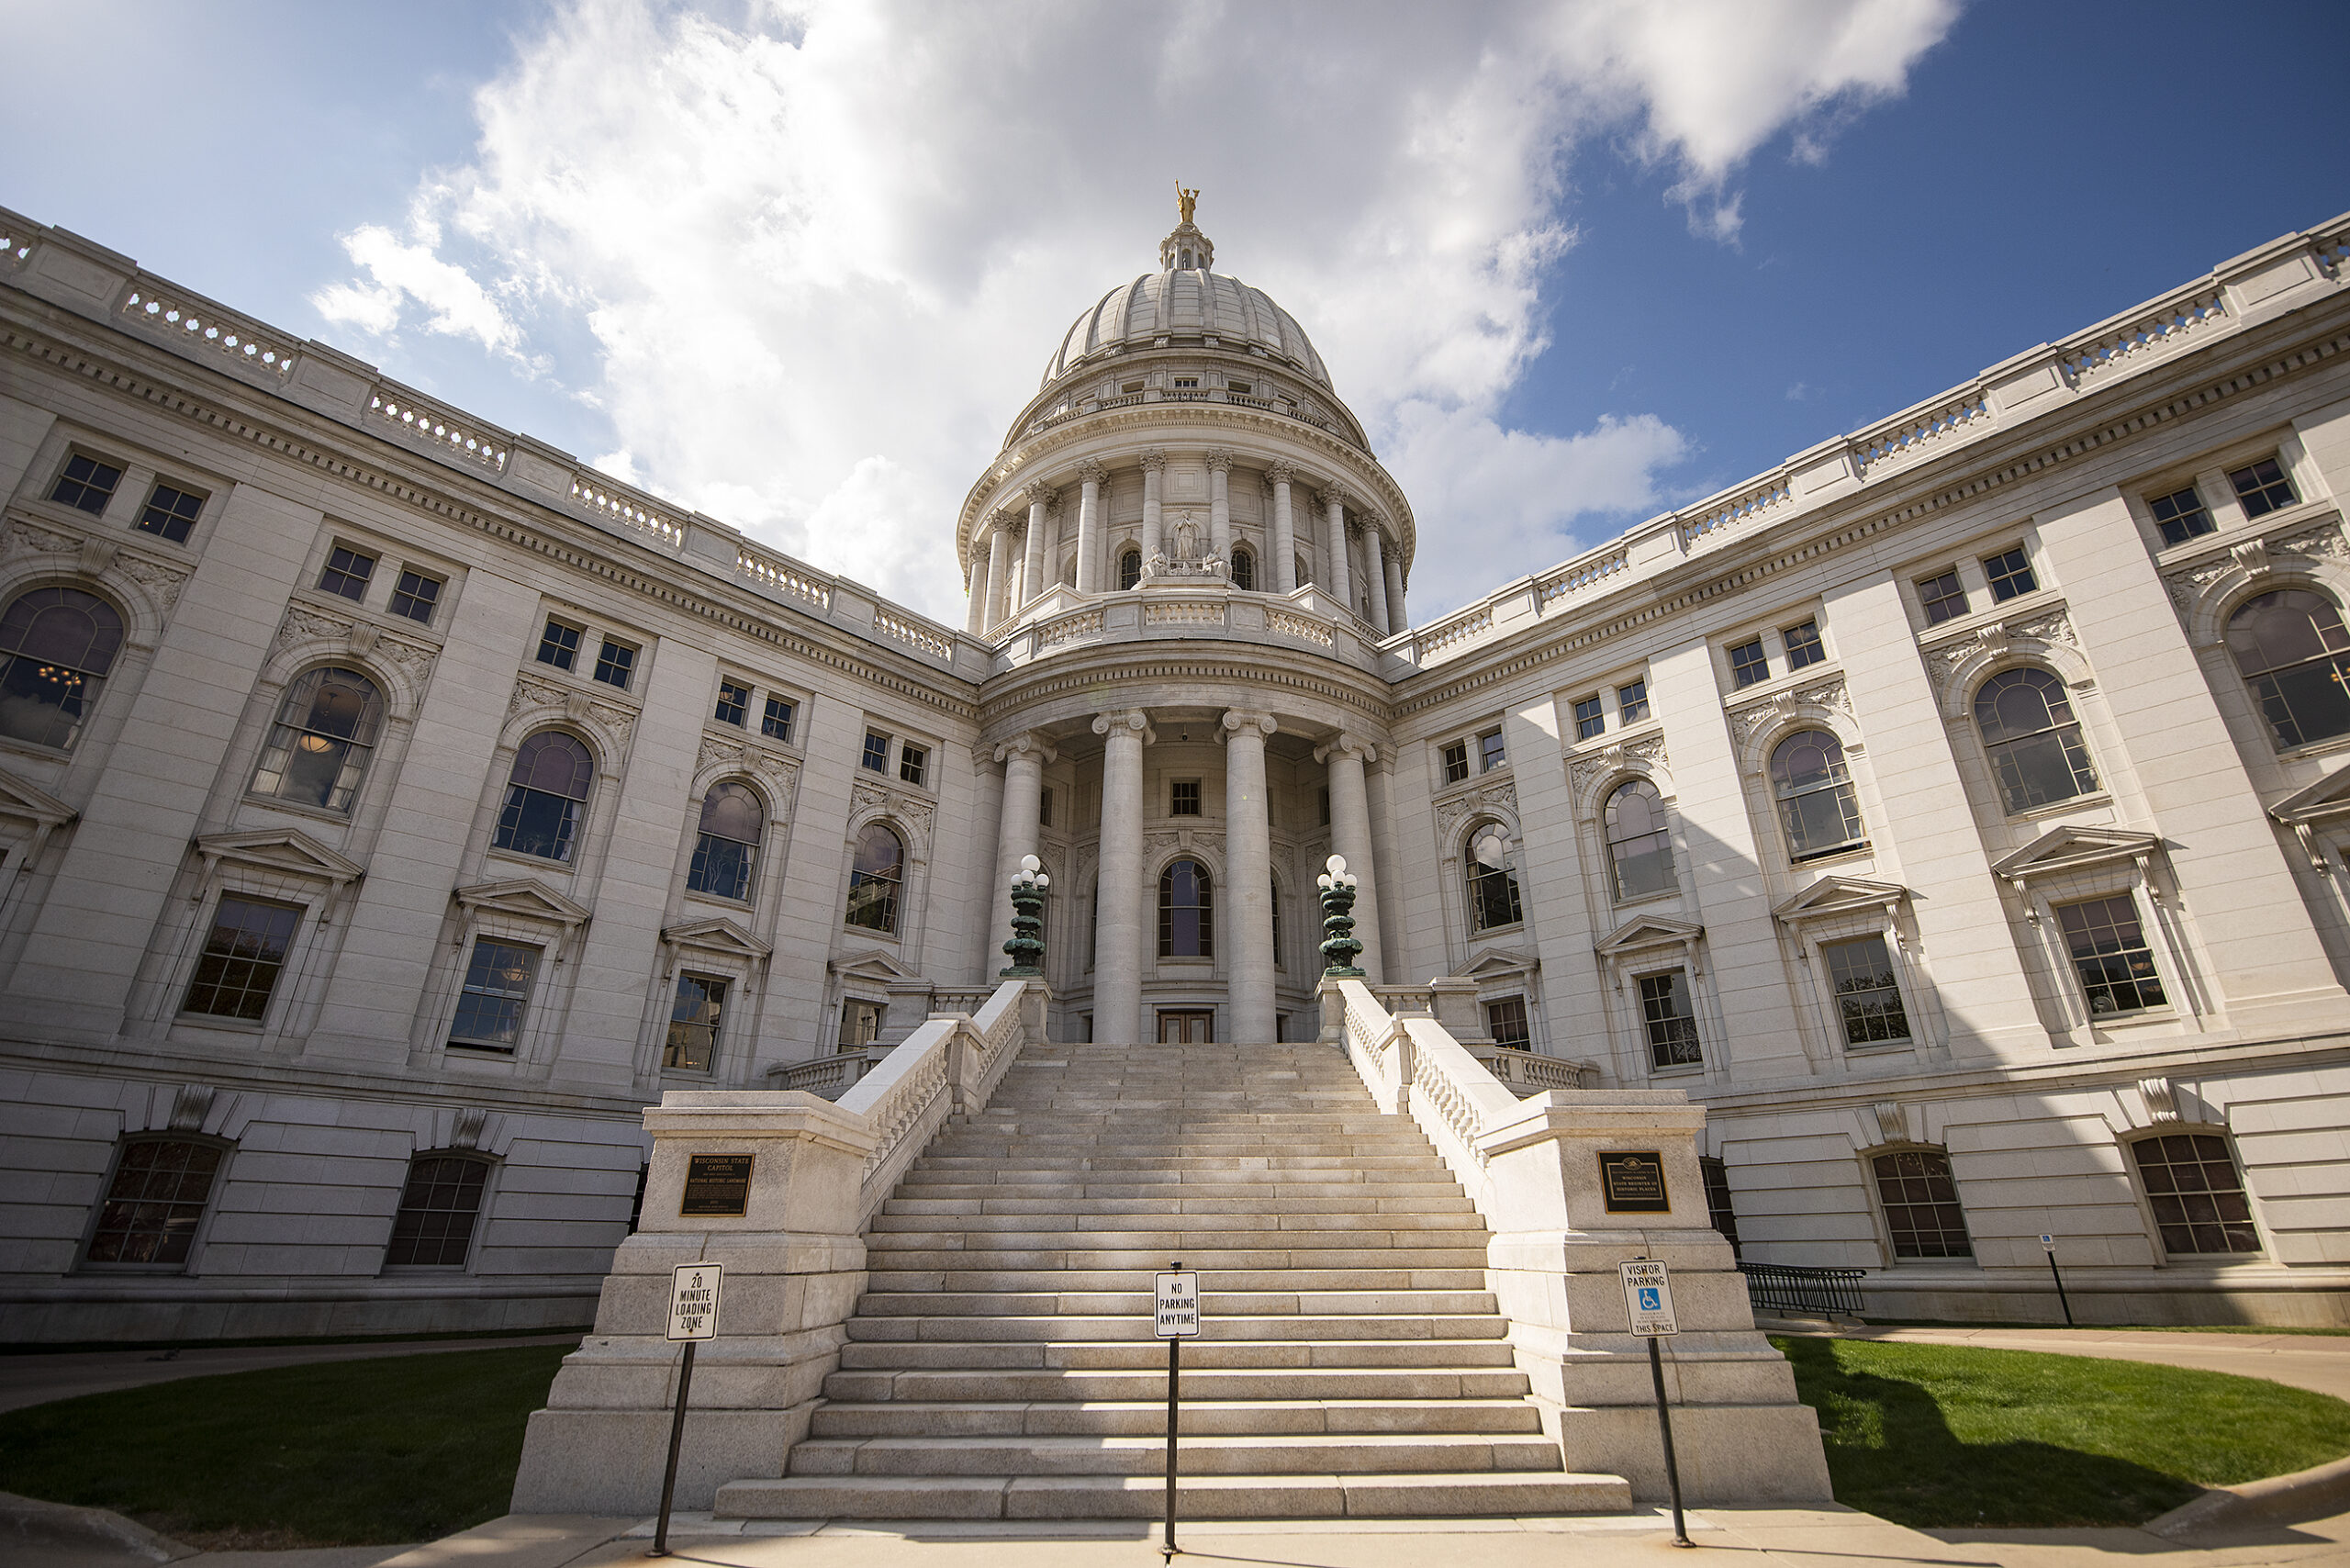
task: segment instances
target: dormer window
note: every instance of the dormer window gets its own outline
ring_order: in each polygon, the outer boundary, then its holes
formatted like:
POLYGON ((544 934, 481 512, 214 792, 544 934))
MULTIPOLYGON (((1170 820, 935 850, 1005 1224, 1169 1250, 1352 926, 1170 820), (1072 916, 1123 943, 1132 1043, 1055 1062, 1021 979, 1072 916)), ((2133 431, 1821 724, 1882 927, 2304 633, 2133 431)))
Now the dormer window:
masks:
POLYGON ((1172 385, 1176 389, 1197 389, 1201 383, 1197 376, 1178 376, 1173 378, 1172 385))

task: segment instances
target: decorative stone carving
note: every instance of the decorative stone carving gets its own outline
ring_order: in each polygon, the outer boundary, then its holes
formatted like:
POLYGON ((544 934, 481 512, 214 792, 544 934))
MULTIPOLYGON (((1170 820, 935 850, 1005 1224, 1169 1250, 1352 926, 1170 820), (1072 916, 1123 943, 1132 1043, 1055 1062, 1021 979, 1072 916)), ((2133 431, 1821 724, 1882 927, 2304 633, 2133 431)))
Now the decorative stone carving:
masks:
POLYGON ((2078 641, 2066 610, 2060 607, 2042 614, 2010 623, 2002 630, 2011 637, 2078 648, 2078 641))
POLYGON ((450 1147, 469 1149, 477 1148, 487 1120, 487 1108, 479 1106, 464 1106, 456 1111, 450 1136, 450 1147))
POLYGON ((1234 462, 1233 454, 1228 451, 1219 449, 1210 451, 1206 455, 1206 465, 1211 472, 1222 472, 1228 473, 1234 462))
POLYGON ((1159 449, 1149 449, 1141 454, 1139 459, 1140 467, 1147 473, 1158 473, 1163 471, 1167 459, 1165 452, 1159 449))
POLYGON ((537 677, 526 674, 518 677, 507 712, 509 720, 532 707, 558 708, 575 722, 595 722, 611 735, 616 745, 625 750, 637 718, 634 712, 619 705, 600 702, 537 677))
POLYGON ((82 542, 78 536, 40 526, 20 520, 10 520, 8 532, 12 553, 15 548, 23 547, 41 552, 62 553, 78 550, 82 542))
POLYGON ((116 569, 119 574, 137 583, 151 596, 165 614, 170 612, 190 575, 188 571, 170 566, 137 556, 128 556, 118 560, 116 569))
POLYGON ((1513 782, 1505 781, 1479 788, 1440 802, 1438 807, 1439 837, 1448 837, 1460 822, 1473 814, 1498 812, 1506 812, 1515 822, 1517 803, 1513 782))
POLYGON ((926 835, 932 822, 933 808, 928 801, 868 782, 858 782, 852 789, 852 809, 878 809, 888 812, 916 831, 926 835))
POLYGON ((1268 483, 1273 485, 1291 485, 1297 479, 1297 470, 1293 465, 1286 461, 1275 461, 1266 467, 1265 476, 1268 483))
POLYGON ((2177 1123, 2181 1119, 2175 1087, 2170 1078, 2158 1076, 2139 1080, 2138 1087, 2144 1100, 2150 1121, 2155 1124, 2177 1123))
POLYGON ((2175 604, 2182 613, 2190 611, 2194 603, 2210 585, 2236 569, 2232 557, 2222 556, 2201 562, 2190 567, 2166 575, 2165 579, 2175 604))
POLYGON ((375 653, 380 635, 380 630, 371 623, 358 622, 352 627, 349 635, 349 644, 352 653, 356 656, 364 658, 375 653))
POLYGON ((2248 576, 2258 576, 2271 569, 2267 546, 2265 541, 2255 538, 2242 542, 2231 547, 2228 557, 2248 576))
POLYGON ((1874 1103, 1871 1108, 1882 1142, 1908 1142, 1909 1135, 1904 1107, 1897 1102, 1886 1101, 1874 1103))
POLYGON ((1596 779, 1620 771, 1648 767, 1670 769, 1663 735, 1652 734, 1627 743, 1620 743, 1575 759, 1570 766, 1570 787, 1579 799, 1596 779))
POLYGON ((217 1096, 217 1090, 211 1084, 187 1083, 178 1086, 169 1118, 170 1129, 176 1132, 200 1132, 217 1096))
POLYGON ((2341 558, 2350 554, 2350 541, 2346 541, 2338 522, 2331 522, 2277 540, 2271 548, 2277 552, 2312 557, 2341 558))
POLYGON ((1098 461, 1089 459, 1079 465, 1078 473, 1080 483, 1091 483, 1099 486, 1108 482, 1108 470, 1098 461))
POLYGON ((92 536, 83 540, 80 550, 80 565, 85 573, 95 576, 104 573, 114 564, 118 552, 115 542, 97 536, 92 536))
POLYGON ((350 620, 328 615, 296 605, 288 609, 282 622, 276 643, 277 647, 282 650, 302 643, 315 641, 349 642, 354 623, 350 620))

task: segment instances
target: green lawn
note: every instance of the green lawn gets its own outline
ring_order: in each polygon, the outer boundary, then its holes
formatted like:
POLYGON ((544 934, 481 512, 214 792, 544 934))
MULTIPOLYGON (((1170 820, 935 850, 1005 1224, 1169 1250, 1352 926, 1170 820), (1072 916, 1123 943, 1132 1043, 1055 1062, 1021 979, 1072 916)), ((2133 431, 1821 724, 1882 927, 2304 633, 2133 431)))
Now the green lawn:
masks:
POLYGON ((1915 1528, 2026 1528, 2141 1523, 2192 1498, 2201 1485, 2232 1484, 2302 1469, 2350 1454, 2350 1404, 2262 1380, 2128 1361, 1965 1347, 1790 1338, 1773 1339, 1794 1364, 1800 1397, 1818 1413, 1837 1501, 1915 1528))
POLYGON ((193 1544, 221 1550, 426 1541, 505 1513, 529 1414, 542 1406, 566 1346, 554 1345, 382 1358, 194 1378, 0 1414, 0 1491, 116 1510, 193 1544))

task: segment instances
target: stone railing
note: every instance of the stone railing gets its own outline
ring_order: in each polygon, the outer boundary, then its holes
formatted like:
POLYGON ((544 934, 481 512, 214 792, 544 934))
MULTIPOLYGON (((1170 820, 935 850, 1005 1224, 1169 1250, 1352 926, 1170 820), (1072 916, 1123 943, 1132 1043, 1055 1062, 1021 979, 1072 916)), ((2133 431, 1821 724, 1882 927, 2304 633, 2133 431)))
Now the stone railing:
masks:
POLYGON ((1412 1014, 1435 1015, 1434 991, 1428 987, 1375 985, 1369 988, 1382 1006, 1392 1014, 1412 1014))
POLYGON ((828 585, 788 558, 761 552, 744 543, 736 543, 736 571, 739 576, 761 587, 800 599, 821 608, 830 609, 831 590, 828 585))
POLYGON ((1526 1049, 1495 1045, 1464 1042, 1462 1047, 1498 1081, 1521 1098, 1548 1089, 1589 1090, 1601 1087, 1601 1070, 1595 1064, 1540 1055, 1526 1049))
POLYGON ((119 315, 126 324, 165 340, 200 348, 246 369, 281 379, 290 369, 300 344, 254 320, 196 298, 141 272, 125 297, 119 315))
POLYGON ((1041 982, 1009 979, 997 987, 976 1014, 934 1014, 886 1055, 886 1058, 837 1101, 840 1109, 863 1116, 874 1129, 878 1139, 864 1159, 859 1183, 860 1215, 868 1221, 952 1112, 983 1108, 1024 1036, 1042 1033, 1044 990, 1041 982))
POLYGON ((1423 658, 1493 628, 1495 614, 1491 605, 1480 605, 1416 633, 1414 640, 1415 652, 1423 658))
POLYGON ((1223 625, 1225 619, 1225 605, 1219 600, 1155 599, 1145 604, 1145 624, 1151 626, 1177 625, 1181 626, 1223 625))
POLYGON ((1039 651, 1102 633, 1105 622, 1103 610, 1097 608, 1076 612, 1039 624, 1035 633, 1035 645, 1039 651))
POLYGON ((2227 318, 2225 290, 2213 286, 2182 299, 2166 300, 2155 312, 2139 317, 2115 330, 2104 331, 2085 341, 2075 340, 2065 348, 2059 361, 2066 383, 2077 388, 2118 367, 2182 342, 2208 326, 2227 318))
POLYGON ((1908 460, 1941 442, 1990 419, 1989 402, 1982 390, 1971 389, 1957 398, 1914 418, 1903 418, 1898 423, 1878 428, 1854 444, 1852 462, 1863 479, 1871 471, 1893 462, 1908 460))
POLYGON ((371 392, 367 410, 370 423, 408 438, 443 455, 453 457, 493 472, 502 473, 510 452, 510 436, 468 420, 458 411, 390 382, 379 382, 371 392))
POLYGON ((1277 634, 1292 637, 1327 648, 1333 645, 1334 636, 1329 624, 1313 617, 1281 609, 1268 608, 1266 614, 1268 630, 1277 634))
POLYGON ((893 1047, 875 1046, 848 1048, 831 1056, 778 1066, 768 1070, 769 1086, 773 1089, 811 1092, 822 1098, 837 1101, 853 1085, 883 1061, 893 1047))
POLYGON ((923 621, 908 612, 877 604, 873 622, 877 632, 928 657, 951 664, 954 655, 953 636, 944 628, 923 621))
POLYGON ((593 515, 604 521, 621 523, 647 536, 658 545, 673 553, 682 547, 687 533, 684 521, 655 505, 649 498, 591 470, 579 470, 572 475, 571 498, 593 515))
POLYGON ((1608 546, 1573 561, 1539 579, 1538 592, 1540 604, 1546 608, 1559 599, 1596 586, 1606 578, 1629 567, 1629 552, 1620 544, 1608 546))
POLYGON ((1791 501, 1792 489, 1785 475, 1774 475, 1759 486, 1752 487, 1719 503, 1708 505, 1693 517, 1686 517, 1680 526, 1680 535, 1684 550, 1717 532, 1762 517, 1791 501))

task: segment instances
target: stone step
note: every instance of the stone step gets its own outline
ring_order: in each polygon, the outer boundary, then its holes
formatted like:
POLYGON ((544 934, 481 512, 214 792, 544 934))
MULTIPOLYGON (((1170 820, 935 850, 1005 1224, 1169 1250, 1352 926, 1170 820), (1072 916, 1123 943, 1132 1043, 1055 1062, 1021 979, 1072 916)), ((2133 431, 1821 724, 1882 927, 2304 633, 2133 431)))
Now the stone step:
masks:
MULTIPOLYGON (((960 1258, 956 1266, 935 1269, 885 1267, 878 1257, 867 1277, 867 1291, 886 1294, 929 1291, 1035 1293, 1084 1292, 1113 1293, 1133 1289, 1136 1278, 1132 1270, 998 1269, 973 1266, 979 1260, 960 1258)), ((1487 1282, 1483 1268, 1400 1269, 1374 1268, 1225 1270, 1215 1271, 1215 1288, 1223 1293, 1309 1292, 1483 1291, 1487 1282)))
POLYGON ((1197 1195, 1278 1196, 1281 1194, 1337 1195, 1367 1191, 1405 1196, 1431 1187, 1459 1194, 1460 1188, 1441 1167, 1404 1171, 1333 1168, 1306 1171, 1169 1170, 1098 1171, 1008 1168, 990 1170, 977 1166, 927 1170, 917 1163, 899 1190, 910 1194, 932 1188, 977 1188, 1008 1196, 1083 1193, 1104 1196, 1197 1195))
MULTIPOLYGON (((1162 1341, 1149 1338, 1107 1341, 1053 1339, 1027 1340, 852 1340, 841 1348, 839 1365, 842 1370, 1011 1370, 1162 1371, 1167 1359, 1162 1341)), ((1225 1341, 1194 1340, 1183 1354, 1184 1376, 1197 1370, 1377 1370, 1407 1367, 1511 1366, 1514 1355, 1506 1340, 1495 1334, 1472 1338, 1322 1339, 1225 1341)))
MULTIPOLYGON (((909 1399, 867 1403, 833 1401, 819 1405, 811 1414, 811 1433, 817 1437, 895 1436, 930 1437, 1049 1435, 1125 1437, 1163 1435, 1166 1408, 1163 1393, 1156 1399, 1128 1401, 928 1402, 909 1399)), ((1478 1433, 1524 1435, 1541 1431, 1536 1407, 1516 1398, 1391 1401, 1342 1399, 1187 1401, 1181 1408, 1182 1436, 1389 1433, 1478 1433)))
MULTIPOLYGON (((1152 1157, 1129 1154, 1020 1157, 1021 1168, 1027 1170, 1120 1170, 1304 1172, 1326 1170, 1393 1170, 1427 1173, 1434 1161, 1431 1156, 1407 1153, 1358 1155, 1340 1153, 1273 1153, 1230 1158, 1212 1155, 1152 1157)), ((1002 1167, 1007 1155, 923 1155, 918 1163, 923 1171, 994 1170, 1002 1167)))
POLYGON ((1406 1214, 1474 1215, 1473 1204, 1460 1194, 1414 1197, 1386 1195, 1374 1190, 1359 1189, 1352 1196, 1292 1197, 1269 1205, 1262 1198, 1233 1196, 1064 1197, 921 1197, 901 1195, 884 1202, 880 1214, 891 1216, 951 1216, 960 1219, 1017 1215, 1169 1215, 1229 1217, 1271 1212, 1288 1215, 1355 1215, 1406 1214))
POLYGON ((1481 1219, 1472 1213, 1427 1215, 1409 1212, 1285 1215, 1163 1212, 1146 1214, 983 1214, 958 1215, 877 1214, 867 1235, 964 1237, 966 1246, 989 1244, 973 1238, 990 1237, 1015 1238, 1014 1245, 1084 1244, 1094 1236, 1117 1238, 1113 1244, 1129 1247, 1164 1246, 1210 1236, 1232 1246, 1275 1245, 1309 1237, 1325 1245, 1382 1245, 1390 1237, 1414 1238, 1432 1233, 1469 1231, 1484 1234, 1481 1219), (941 1228, 946 1219, 953 1220, 953 1228, 941 1228))
POLYGON ((935 1221, 916 1217, 916 1225, 878 1226, 867 1235, 869 1250, 895 1238, 916 1249, 936 1250, 959 1245, 969 1257, 998 1250, 1099 1249, 1182 1257, 1205 1269, 1192 1254, 1212 1244, 1219 1249, 1262 1250, 1289 1248, 1304 1250, 1356 1251, 1421 1245, 1449 1236, 1483 1237, 1484 1232, 1456 1226, 1399 1226, 1353 1230, 1333 1227, 1268 1230, 1174 1226, 1161 1223, 1146 1229, 1020 1228, 955 1231, 935 1229, 935 1221))
MULTIPOLYGON (((867 1292, 858 1302, 857 1315, 880 1317, 918 1316, 1039 1316, 1147 1318, 1153 1311, 1154 1298, 1149 1293, 939 1291, 900 1293, 867 1292)), ((1202 1314, 1212 1319, 1270 1316, 1326 1317, 1336 1316, 1467 1316, 1496 1313, 1495 1298, 1486 1291, 1315 1292, 1224 1292, 1203 1291, 1202 1314)))
MULTIPOLYGON (((1558 1444, 1549 1439, 1470 1434, 1374 1434, 1361 1435, 1200 1437, 1178 1443, 1179 1477, 1249 1474, 1425 1473, 1504 1470, 1555 1473, 1562 1470, 1558 1444)), ((1164 1435, 1126 1437, 908 1438, 814 1439, 793 1447, 789 1475, 928 1476, 1164 1475, 1164 1435)))
POLYGON ((1287 1210, 1295 1203, 1364 1199, 1412 1202, 1455 1199, 1464 1195, 1456 1182, 1364 1178, 1359 1173, 1251 1182, 1239 1184, 1130 1179, 1123 1174, 1105 1174, 1071 1182, 1063 1177, 1010 1172, 986 1182, 914 1172, 898 1186, 894 1201, 969 1200, 1051 1201, 1061 1198, 1108 1201, 1146 1201, 1182 1204, 1199 1201, 1258 1202, 1278 1210, 1287 1210))
MULTIPOLYGON (((1080 1402, 1165 1398, 1166 1377, 1163 1366, 1157 1370, 1015 1369, 979 1372, 949 1370, 838 1371, 827 1375, 822 1387, 827 1398, 860 1402, 901 1398, 935 1402, 962 1400, 1080 1402)), ((1207 1369, 1183 1377, 1185 1397, 1203 1401, 1331 1398, 1405 1400, 1502 1397, 1525 1394, 1529 1387, 1526 1374, 1512 1367, 1453 1367, 1382 1369, 1207 1369)))
MULTIPOLYGON (((1163 1357, 1165 1343, 1156 1338, 1148 1316, 1084 1316, 1062 1314, 1023 1316, 954 1316, 928 1314, 890 1316, 860 1312, 847 1322, 849 1341, 975 1344, 982 1342, 1095 1344, 1133 1342, 1156 1348, 1163 1357)), ((1506 1334, 1506 1320, 1496 1314, 1369 1314, 1319 1316, 1303 1315, 1211 1317, 1193 1345, 1305 1340, 1430 1342, 1499 1339, 1506 1334)))
POLYGON ((1417 1245, 1371 1250, 1361 1247, 1233 1249, 1201 1247, 1172 1256, 1163 1248, 1138 1249, 1105 1247, 1041 1248, 1012 1245, 965 1249, 958 1246, 940 1247, 914 1238, 885 1234, 867 1245, 873 1268, 908 1270, 986 1268, 1010 1270, 1068 1269, 1133 1273, 1162 1271, 1178 1255, 1190 1269, 1217 1273, 1286 1269, 1316 1270, 1356 1268, 1370 1263, 1390 1269, 1483 1270, 1487 1249, 1482 1240, 1453 1246, 1417 1245))
MULTIPOLYGON (((1500 1472, 1493 1473, 1203 1476, 1180 1483, 1183 1516, 1198 1519, 1504 1517, 1627 1511, 1630 1506, 1629 1486, 1621 1477, 1565 1473, 1500 1472)), ((1151 1518, 1159 1516, 1164 1483, 1153 1476, 876 1477, 790 1477, 730 1483, 718 1490, 717 1513, 725 1518, 867 1520, 1151 1518)))

